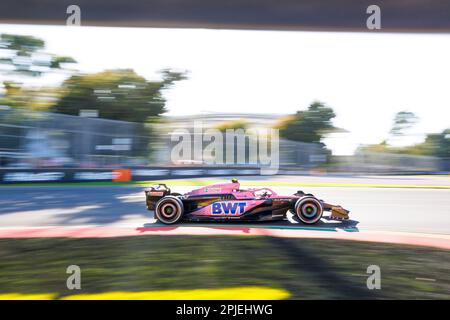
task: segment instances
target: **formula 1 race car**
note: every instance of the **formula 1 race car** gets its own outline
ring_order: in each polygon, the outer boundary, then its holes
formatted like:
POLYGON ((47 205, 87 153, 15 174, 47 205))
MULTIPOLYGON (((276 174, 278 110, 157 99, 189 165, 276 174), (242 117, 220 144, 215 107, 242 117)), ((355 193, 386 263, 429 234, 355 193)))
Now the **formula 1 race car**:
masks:
POLYGON ((182 221, 214 221, 221 220, 257 221, 284 220, 288 211, 292 211, 300 221, 306 224, 314 224, 320 220, 324 211, 331 211, 330 219, 348 219, 349 211, 337 205, 328 204, 311 195, 298 190, 293 196, 284 196, 278 195, 272 190, 268 188, 249 189, 243 190, 237 180, 233 179, 231 183, 209 185, 184 194, 174 193, 163 183, 145 189, 147 209, 154 210, 156 219, 165 224, 172 224, 182 221))

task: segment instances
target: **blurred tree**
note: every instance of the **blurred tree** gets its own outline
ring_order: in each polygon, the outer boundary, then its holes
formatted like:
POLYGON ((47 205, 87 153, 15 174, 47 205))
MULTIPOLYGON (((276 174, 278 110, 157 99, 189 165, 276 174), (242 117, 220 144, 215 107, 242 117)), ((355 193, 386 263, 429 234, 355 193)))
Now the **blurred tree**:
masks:
POLYGON ((41 39, 30 36, 21 35, 1 34, 0 37, 0 65, 2 73, 7 74, 31 76, 40 76, 46 72, 58 70, 64 70, 64 64, 77 62, 73 58, 65 56, 60 56, 44 52, 45 46, 45 42, 41 39))
POLYGON ((390 133, 391 134, 395 136, 403 135, 405 131, 405 130, 409 129, 414 126, 417 122, 418 121, 418 117, 412 112, 405 111, 401 111, 401 112, 396 113, 390 133))
POLYGON ((10 107, 15 107, 20 106, 25 103, 26 103, 25 98, 23 94, 21 85, 22 84, 11 81, 4 81, 3 83, 4 91, 4 95, 0 97, 0 104, 2 105, 6 105, 10 107))
POLYGON ((391 153, 402 154, 419 155, 432 156, 446 158, 450 158, 450 127, 440 133, 427 134, 424 142, 404 147, 393 147, 389 145, 384 140, 381 144, 376 144, 359 147, 357 152, 362 152, 367 151, 372 152, 391 153))
POLYGON ((435 156, 445 158, 450 158, 450 128, 449 128, 437 134, 428 134, 424 142, 418 146, 423 149, 423 154, 435 156))
POLYGON ((174 72, 167 70, 162 71, 162 81, 148 81, 128 68, 123 70, 109 70, 99 73, 84 75, 75 75, 66 80, 62 85, 62 96, 52 109, 56 112, 72 115, 79 115, 80 109, 88 109, 97 110, 99 117, 109 119, 136 122, 148 122, 166 111, 165 106, 165 100, 162 94, 162 90, 169 88, 174 82, 186 79, 186 74, 182 72, 174 72))
POLYGON ((47 111, 55 102, 59 93, 59 89, 56 87, 25 87, 20 83, 12 81, 3 81, 4 91, 4 95, 0 97, 0 105, 5 105, 13 108, 18 107, 30 109, 37 111, 47 111))
POLYGON ((172 86, 176 81, 180 81, 185 80, 188 78, 187 73, 186 71, 177 71, 170 69, 163 69, 159 72, 162 76, 162 81, 165 87, 168 88, 172 86))
MULTIPOLYGON (((45 110, 55 103, 58 93, 58 88, 28 88, 23 86, 22 81, 25 77, 39 77, 46 73, 58 71, 69 71, 64 64, 75 63, 74 59, 70 57, 51 54, 44 51, 45 47, 45 42, 39 38, 23 35, 0 34, 0 74, 12 77, 8 80, 3 81, 3 88, 4 94, 0 98, 0 105, 5 105, 11 107, 18 107, 37 110, 45 110), (15 80, 11 80, 14 76, 15 80)), ((22 113, 18 111, 14 113, 17 118, 22 113)))
POLYGON ((304 142, 319 143, 326 133, 334 132, 335 128, 330 121, 335 117, 334 111, 321 102, 315 101, 309 106, 307 110, 299 111, 294 115, 286 118, 282 118, 275 127, 280 130, 280 136, 289 140, 299 141, 304 142))

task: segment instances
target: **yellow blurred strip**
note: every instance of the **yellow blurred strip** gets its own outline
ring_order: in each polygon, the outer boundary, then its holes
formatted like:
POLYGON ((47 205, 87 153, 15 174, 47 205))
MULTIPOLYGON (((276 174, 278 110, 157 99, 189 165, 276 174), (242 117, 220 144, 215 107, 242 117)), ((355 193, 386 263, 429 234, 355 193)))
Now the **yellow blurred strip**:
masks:
POLYGON ((0 294, 0 300, 51 300, 55 298, 57 294, 48 293, 36 294, 32 294, 12 293, 9 293, 5 294, 0 294))
POLYGON ((235 287, 233 288, 207 289, 170 290, 136 292, 109 292, 103 293, 81 294, 72 295, 60 298, 64 300, 243 300, 247 299, 256 300, 271 300, 286 299, 290 297, 290 295, 288 291, 281 289, 262 287, 235 287))

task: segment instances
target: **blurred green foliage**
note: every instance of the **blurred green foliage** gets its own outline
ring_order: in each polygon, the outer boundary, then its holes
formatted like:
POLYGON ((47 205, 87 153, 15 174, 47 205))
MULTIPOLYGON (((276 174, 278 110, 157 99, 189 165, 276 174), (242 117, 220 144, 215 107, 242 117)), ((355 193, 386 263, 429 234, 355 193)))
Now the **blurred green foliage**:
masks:
POLYGON ((419 155, 428 156, 432 156, 444 158, 450 158, 450 127, 440 133, 427 134, 424 142, 416 144, 410 146, 400 147, 395 147, 391 146, 385 141, 378 144, 371 145, 365 146, 358 148, 358 152, 364 152, 364 151, 385 153, 404 154, 419 155))
POLYGON ((225 131, 229 129, 232 130, 236 130, 241 129, 245 130, 247 129, 249 124, 247 120, 243 119, 237 119, 235 120, 227 121, 220 123, 215 128, 222 132, 227 132, 225 131))
POLYGON ((186 79, 185 73, 166 70, 162 71, 162 81, 148 81, 129 68, 122 70, 109 70, 93 74, 81 75, 73 75, 63 83, 61 89, 62 93, 59 100, 52 109, 52 111, 71 115, 79 115, 81 109, 97 110, 100 118, 125 121, 138 122, 146 122, 157 117, 166 111, 165 106, 165 100, 162 94, 162 91, 172 86, 174 82, 186 79))
POLYGON ((54 104, 60 93, 59 87, 39 87, 37 88, 24 86, 20 83, 12 81, 3 81, 4 91, 4 95, 0 97, 0 105, 5 105, 14 108, 18 108, 29 109, 35 111, 47 111, 54 104))
MULTIPOLYGON (((435 133, 427 134, 423 142, 403 147, 395 147, 389 144, 388 140, 385 140, 378 144, 362 146, 358 148, 357 152, 374 152, 383 153, 404 154, 411 155, 432 156, 444 158, 450 158, 450 128, 448 128, 439 133, 435 133)), ((389 133, 394 137, 406 135, 405 131, 413 127, 417 123, 419 119, 413 112, 402 111, 395 114, 393 121, 392 127, 389 133)))
POLYGON ((287 118, 283 118, 275 127, 280 130, 280 136, 287 139, 297 141, 313 143, 319 143, 323 139, 324 135, 333 131, 336 129, 332 124, 331 120, 336 116, 333 109, 318 101, 315 101, 309 106, 307 110, 297 111, 296 114, 287 118))
POLYGON ((68 71, 65 64, 72 64, 76 62, 73 58, 65 56, 60 56, 45 52, 45 42, 39 38, 23 35, 0 34, 0 72, 5 77, 12 77, 8 80, 3 80, 4 95, 0 97, 0 105, 4 105, 15 108, 17 107, 39 111, 46 111, 55 101, 59 93, 57 87, 52 88, 46 87, 35 88, 33 87, 27 87, 17 81, 22 77, 38 77, 50 72, 59 71, 68 71), (14 76, 16 80, 11 80, 14 76))
POLYGON ((450 127, 442 132, 437 134, 428 134, 424 142, 420 145, 423 150, 422 152, 423 154, 432 155, 440 157, 450 158, 450 127))
POLYGON ((412 112, 405 111, 401 111, 401 112, 396 113, 390 133, 393 135, 400 135, 404 134, 404 131, 411 128, 412 127, 417 123, 418 119, 418 117, 412 112))
POLYGON ((0 293, 16 292, 25 293, 56 293, 62 296, 75 294, 66 287, 67 274, 66 270, 69 265, 75 264, 81 267, 82 293, 121 291, 143 291, 173 289, 219 288, 242 286, 264 286, 285 289, 291 293, 293 299, 354 299, 372 298, 393 299, 449 299, 450 285, 448 278, 448 270, 450 266, 450 254, 448 250, 414 246, 327 239, 303 239, 254 236, 157 236, 148 236, 86 239, 66 238, 0 239, 0 293), (382 290, 367 290, 366 282, 369 275, 366 271, 369 265, 379 265, 382 271, 382 290), (421 278, 434 278, 433 282, 418 280, 421 278))
MULTIPOLYGON (((0 104, 15 109, 2 119, 13 124, 34 119, 30 111, 47 111, 78 116, 81 110, 97 110, 99 118, 141 123, 158 122, 161 114, 166 113, 165 102, 163 92, 171 87, 175 82, 187 79, 186 72, 182 72, 166 69, 160 71, 161 79, 156 81, 148 81, 131 69, 109 70, 93 74, 80 74, 64 68, 70 63, 75 63, 74 59, 45 52, 45 41, 32 36, 0 34, 0 73, 4 77, 2 95, 0 95, 0 104), (71 71, 68 78, 59 86, 51 87, 39 87, 27 86, 20 83, 28 77, 37 77, 55 71, 61 72, 71 71)), ((146 159, 150 154, 151 144, 155 134, 149 125, 136 126, 134 132, 133 147, 129 154, 131 156, 141 156, 146 159)), ((16 141, 12 148, 18 146, 16 141)))
POLYGON ((72 57, 54 55, 45 52, 45 42, 39 38, 23 35, 1 34, 0 37, 0 65, 2 73, 17 75, 32 76, 40 76, 47 72, 52 71, 57 69, 60 70, 64 69, 63 64, 75 63, 76 61, 72 57))

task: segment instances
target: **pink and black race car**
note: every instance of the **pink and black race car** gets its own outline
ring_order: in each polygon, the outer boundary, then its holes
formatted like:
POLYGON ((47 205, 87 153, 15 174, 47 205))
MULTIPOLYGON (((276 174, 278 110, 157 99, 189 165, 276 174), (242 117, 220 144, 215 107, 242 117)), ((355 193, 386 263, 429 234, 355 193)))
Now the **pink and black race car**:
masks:
POLYGON ((164 184, 159 184, 145 190, 147 210, 154 210, 156 219, 165 224, 172 224, 182 221, 221 221, 226 220, 255 221, 284 220, 288 211, 292 211, 300 221, 306 224, 314 224, 320 220, 324 211, 331 211, 330 219, 348 219, 349 211, 337 205, 329 204, 311 195, 298 190, 293 196, 282 196, 277 194, 269 188, 241 189, 238 181, 234 178, 231 183, 209 185, 184 194, 174 193, 164 184))

